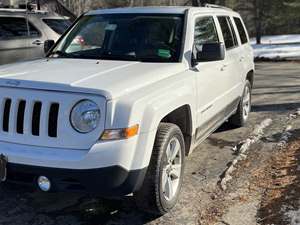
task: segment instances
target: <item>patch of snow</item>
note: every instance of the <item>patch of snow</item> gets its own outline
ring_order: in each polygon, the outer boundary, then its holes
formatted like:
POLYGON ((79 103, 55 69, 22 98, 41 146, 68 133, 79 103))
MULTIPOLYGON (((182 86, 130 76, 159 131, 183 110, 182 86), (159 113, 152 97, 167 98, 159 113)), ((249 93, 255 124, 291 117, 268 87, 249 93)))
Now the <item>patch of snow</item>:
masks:
MULTIPOLYGON (((295 34, 291 35, 277 35, 267 36, 263 36, 261 40, 262 44, 283 44, 296 43, 300 43, 300 34, 295 34)), ((256 38, 251 38, 250 40, 251 44, 256 44, 256 38)))
POLYGON ((250 137, 245 140, 234 147, 233 146, 233 151, 238 152, 238 153, 237 157, 233 160, 231 164, 226 170, 223 174, 224 175, 220 182, 219 183, 222 190, 226 190, 227 188, 227 184, 232 178, 232 174, 235 169, 238 162, 247 158, 247 151, 250 147, 252 143, 253 144, 257 142, 263 137, 265 128, 271 125, 272 121, 270 118, 263 120, 260 124, 256 126, 250 137))
MULTIPOLYGON (((284 130, 278 143, 277 146, 280 149, 282 149, 287 146, 289 140, 292 135, 291 130, 292 130, 292 126, 290 125, 288 125, 284 130)), ((287 118, 288 118, 288 121, 286 122, 291 122, 289 121, 296 119, 299 115, 300 117, 300 108, 299 108, 293 113, 289 114, 287 118)))
POLYGON ((281 136, 279 143, 278 142, 277 147, 281 149, 285 147, 287 145, 289 140, 292 135, 292 133, 290 131, 292 130, 292 126, 290 125, 288 125, 285 129, 281 136))
POLYGON ((254 56, 257 58, 279 59, 285 59, 300 58, 300 43, 298 44, 292 44, 272 45, 265 44, 259 45, 255 45, 257 44, 252 45, 252 46, 254 50, 254 56))
POLYGON ((256 43, 256 39, 254 38, 250 39, 251 44, 254 50, 254 54, 256 58, 280 59, 292 59, 296 58, 296 59, 300 58, 300 34, 295 34, 293 35, 279 35, 267 36, 263 36, 261 40, 261 45, 257 45, 256 43))

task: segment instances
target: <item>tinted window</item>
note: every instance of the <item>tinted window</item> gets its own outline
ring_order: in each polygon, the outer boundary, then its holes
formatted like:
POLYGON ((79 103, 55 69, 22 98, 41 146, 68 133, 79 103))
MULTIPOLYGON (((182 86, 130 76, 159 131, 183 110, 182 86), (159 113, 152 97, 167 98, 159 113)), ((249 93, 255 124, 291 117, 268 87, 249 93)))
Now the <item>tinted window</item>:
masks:
POLYGON ((64 19, 43 19, 44 22, 54 31, 59 34, 63 34, 69 27, 71 24, 72 23, 68 20, 64 19))
POLYGON ((228 20, 229 17, 218 17, 218 20, 220 24, 224 39, 226 49, 228 49, 233 48, 236 44, 234 37, 231 30, 229 21, 228 20))
POLYGON ((0 17, 0 18, 0 39, 4 40, 5 39, 21 38, 28 37, 28 33, 31 37, 35 37, 40 36, 40 32, 30 23, 28 23, 29 30, 29 34, 27 28, 27 23, 25 18, 2 17, 0 17))
POLYGON ((0 17, 0 39, 8 39, 20 37, 27 37, 28 35, 27 24, 25 18, 20 18, 4 17, 0 17))
POLYGON ((228 17, 227 16, 227 20, 230 26, 233 38, 234 38, 234 42, 236 46, 238 45, 237 36, 235 30, 233 26, 232 20, 228 17))
POLYGON ((202 45, 206 43, 215 43, 219 42, 219 40, 216 29, 213 17, 201 17, 203 18, 199 18, 196 20, 195 29, 195 35, 194 33, 195 44, 198 49, 201 48, 202 45))
POLYGON ((245 28, 244 27, 241 20, 238 18, 234 18, 234 20, 238 30, 240 37, 242 45, 243 44, 248 42, 248 40, 245 28))

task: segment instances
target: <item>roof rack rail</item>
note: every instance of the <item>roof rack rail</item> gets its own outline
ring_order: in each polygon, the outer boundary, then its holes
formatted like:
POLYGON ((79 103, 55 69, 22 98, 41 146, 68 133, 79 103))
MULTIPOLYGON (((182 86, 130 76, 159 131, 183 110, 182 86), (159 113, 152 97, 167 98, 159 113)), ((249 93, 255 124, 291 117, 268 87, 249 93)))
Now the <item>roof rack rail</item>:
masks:
POLYGON ((16 12, 14 13, 20 12, 18 13, 24 12, 24 13, 26 12, 30 14, 38 13, 41 14, 45 14, 49 13, 47 11, 37 10, 29 10, 17 8, 0 8, 0 12, 16 12))
POLYGON ((213 4, 204 4, 204 7, 211 8, 215 8, 227 10, 234 11, 232 9, 224 6, 213 4))

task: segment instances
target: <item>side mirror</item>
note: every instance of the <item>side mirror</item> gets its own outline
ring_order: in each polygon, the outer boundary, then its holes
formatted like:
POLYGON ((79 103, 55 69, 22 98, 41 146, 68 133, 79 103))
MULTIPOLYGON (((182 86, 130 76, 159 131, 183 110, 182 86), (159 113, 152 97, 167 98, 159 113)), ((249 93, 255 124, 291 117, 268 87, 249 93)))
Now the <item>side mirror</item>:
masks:
POLYGON ((55 43, 55 41, 54 40, 46 40, 44 43, 44 51, 46 55, 54 45, 55 43))
POLYGON ((209 44, 204 44, 202 45, 202 49, 197 49, 196 58, 196 62, 204 62, 215 61, 219 61, 224 60, 225 56, 225 48, 223 43, 207 43, 209 44))

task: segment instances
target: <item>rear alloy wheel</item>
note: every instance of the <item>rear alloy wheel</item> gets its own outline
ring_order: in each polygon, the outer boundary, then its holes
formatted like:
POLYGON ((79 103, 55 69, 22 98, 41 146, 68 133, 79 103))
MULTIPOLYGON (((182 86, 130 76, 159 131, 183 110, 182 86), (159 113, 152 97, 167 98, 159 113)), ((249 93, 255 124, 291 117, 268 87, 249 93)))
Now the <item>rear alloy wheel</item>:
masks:
POLYGON ((251 94, 252 88, 250 83, 247 79, 244 90, 243 95, 237 109, 237 111, 233 116, 229 118, 229 123, 230 123, 238 127, 243 127, 246 123, 249 117, 251 110, 251 94))
POLYGON ((142 187, 135 195, 137 204, 141 209, 152 214, 162 215, 170 211, 174 207, 177 202, 182 184, 184 167, 185 149, 184 141, 182 133, 178 126, 168 123, 161 123, 159 126, 149 167, 142 187))

